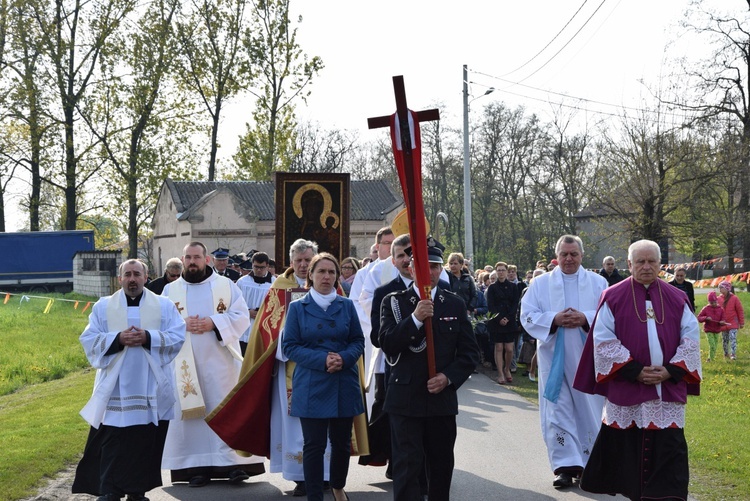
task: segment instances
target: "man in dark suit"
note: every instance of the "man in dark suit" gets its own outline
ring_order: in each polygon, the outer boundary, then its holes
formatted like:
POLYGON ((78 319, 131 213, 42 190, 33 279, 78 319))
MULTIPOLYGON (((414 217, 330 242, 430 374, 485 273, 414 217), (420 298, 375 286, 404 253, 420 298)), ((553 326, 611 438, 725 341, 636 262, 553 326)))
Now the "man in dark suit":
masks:
MULTIPOLYGON (((391 452, 390 427, 388 423, 388 416, 383 411, 383 406, 386 390, 386 383, 389 372, 389 366, 384 362, 382 352, 375 360, 373 380, 375 391, 368 430, 369 434, 370 455, 360 457, 359 464, 378 466, 390 460, 391 452)), ((412 281, 409 265, 411 258, 404 250, 410 246, 410 234, 402 234, 395 238, 390 246, 391 256, 391 261, 398 273, 396 278, 374 290, 372 306, 370 318, 371 322, 371 329, 370 336, 373 346, 380 348, 378 337, 380 326, 381 303, 384 297, 393 292, 406 290, 412 281)), ((392 478, 392 463, 389 463, 386 473, 386 478, 392 478)))
POLYGON ((463 300, 454 294, 438 286, 443 260, 440 249, 432 239, 428 247, 432 291, 430 298, 421 299, 414 285, 403 291, 390 294, 382 301, 379 342, 391 365, 384 409, 389 415, 392 437, 394 501, 409 501, 420 498, 419 475, 426 461, 428 476, 429 501, 448 500, 454 464, 454 447, 456 436, 456 416, 458 412, 457 390, 472 373, 479 360, 478 349, 463 300), (427 318, 432 318, 434 347, 437 375, 429 378, 424 323, 427 318))

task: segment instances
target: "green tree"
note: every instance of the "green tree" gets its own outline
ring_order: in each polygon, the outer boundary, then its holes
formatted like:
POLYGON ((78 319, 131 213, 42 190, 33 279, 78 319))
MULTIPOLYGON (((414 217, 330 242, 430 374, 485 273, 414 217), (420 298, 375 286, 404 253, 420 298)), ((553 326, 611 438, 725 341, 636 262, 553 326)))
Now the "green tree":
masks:
POLYGON ((122 223, 129 241, 128 258, 138 257, 139 234, 152 215, 159 189, 164 178, 178 172, 179 161, 164 158, 192 158, 180 145, 189 145, 190 108, 182 103, 188 102, 178 88, 169 88, 169 76, 178 46, 172 28, 173 17, 179 5, 178 0, 154 0, 142 12, 139 18, 132 20, 132 28, 117 36, 121 50, 102 57, 102 74, 106 76, 105 81, 96 94, 99 103, 95 113, 85 116, 91 131, 98 139, 103 156, 107 162, 103 170, 102 183, 110 194, 107 207, 120 221, 123 207, 127 207, 127 219, 122 223))
POLYGON ((323 61, 316 56, 309 59, 296 41, 297 27, 292 28, 289 13, 290 0, 255 0, 253 4, 253 19, 251 27, 245 32, 244 43, 255 72, 252 93, 256 98, 253 127, 248 126, 234 160, 242 175, 258 180, 269 180, 275 171, 287 168, 291 164, 294 154, 296 121, 294 113, 294 101, 299 98, 304 101, 309 94, 308 86, 323 67, 323 61))
POLYGON ((50 115, 51 96, 49 91, 52 82, 44 75, 42 54, 39 47, 40 34, 27 3, 18 1, 12 4, 9 14, 10 36, 8 46, 12 58, 7 64, 8 86, 5 102, 7 113, 14 120, 24 125, 22 141, 27 145, 18 149, 15 161, 30 173, 30 194, 25 204, 29 214, 29 229, 37 232, 40 228, 40 212, 42 183, 44 179, 43 164, 46 159, 49 166, 49 148, 53 141, 47 134, 55 124, 50 115))
POLYGON ((211 117, 210 144, 210 157, 208 169, 208 181, 214 181, 216 177, 216 160, 218 148, 218 134, 221 116, 225 102, 246 86, 251 75, 247 58, 242 48, 242 35, 245 28, 245 11, 247 0, 193 0, 188 5, 188 11, 183 15, 178 23, 178 35, 181 47, 179 60, 181 64, 184 84, 197 95, 211 117))
POLYGON ((47 181, 62 190, 65 196, 65 229, 75 229, 78 216, 85 211, 79 204, 81 195, 85 193, 84 186, 103 164, 96 161, 82 161, 82 157, 89 152, 93 144, 86 145, 79 150, 77 130, 80 114, 86 107, 88 94, 96 82, 96 73, 101 55, 113 49, 110 45, 111 38, 121 27, 123 20, 138 4, 137 0, 56 0, 49 2, 42 0, 28 0, 27 2, 40 34, 37 47, 44 59, 45 68, 51 75, 61 115, 58 122, 63 126, 64 146, 64 158, 59 182, 48 177, 47 181))

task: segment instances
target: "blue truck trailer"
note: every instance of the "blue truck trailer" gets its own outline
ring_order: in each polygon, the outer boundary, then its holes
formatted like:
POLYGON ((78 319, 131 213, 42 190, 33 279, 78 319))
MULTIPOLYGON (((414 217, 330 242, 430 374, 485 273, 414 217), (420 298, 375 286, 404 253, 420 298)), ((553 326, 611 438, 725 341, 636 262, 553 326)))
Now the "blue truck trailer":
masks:
POLYGON ((73 290, 73 258, 76 252, 95 250, 94 230, 75 230, 71 231, 27 232, 0 233, 0 291, 69 292, 73 290))

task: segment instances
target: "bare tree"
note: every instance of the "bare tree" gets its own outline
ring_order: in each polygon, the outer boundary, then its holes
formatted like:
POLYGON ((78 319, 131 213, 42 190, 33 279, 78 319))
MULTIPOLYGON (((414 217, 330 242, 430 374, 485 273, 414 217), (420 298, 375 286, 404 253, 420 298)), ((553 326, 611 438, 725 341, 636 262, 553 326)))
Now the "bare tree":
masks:
POLYGON ((289 167, 289 172, 305 172, 336 173, 345 172, 352 159, 354 152, 358 145, 358 139, 356 133, 344 130, 325 130, 317 123, 308 122, 298 127, 296 137, 295 155, 289 167))
POLYGON ((624 116, 617 130, 604 132, 604 141, 598 146, 598 162, 594 187, 590 194, 594 205, 608 215, 616 218, 620 226, 619 231, 629 232, 631 238, 644 238, 656 241, 665 248, 679 210, 684 204, 682 187, 691 185, 700 178, 700 173, 694 166, 701 161, 703 152, 691 135, 690 130, 673 126, 668 128, 658 111, 656 115, 645 113, 634 119, 624 116))
POLYGON ((684 26, 692 32, 697 34, 711 45, 712 53, 702 64, 684 67, 685 86, 694 91, 694 97, 687 102, 674 102, 684 109, 700 113, 704 119, 724 115, 737 122, 740 131, 739 178, 740 182, 739 193, 736 203, 742 222, 742 250, 745 272, 750 268, 750 77, 748 70, 750 63, 750 2, 745 2, 747 6, 728 13, 709 11, 701 2, 693 1, 685 19, 684 26))

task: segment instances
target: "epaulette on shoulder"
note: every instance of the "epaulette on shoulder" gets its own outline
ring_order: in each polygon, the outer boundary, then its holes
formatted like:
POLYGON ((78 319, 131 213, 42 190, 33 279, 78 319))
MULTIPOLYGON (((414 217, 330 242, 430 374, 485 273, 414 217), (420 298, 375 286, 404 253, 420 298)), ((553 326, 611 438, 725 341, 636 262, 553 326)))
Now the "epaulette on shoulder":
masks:
POLYGON ((407 288, 409 289, 395 291, 388 294, 388 296, 398 296, 405 295, 410 292, 410 288, 407 288))

